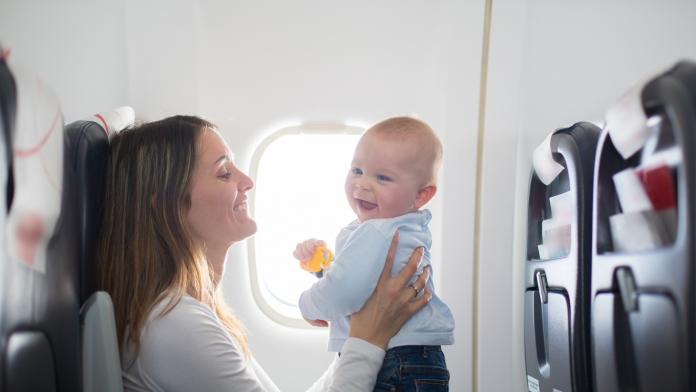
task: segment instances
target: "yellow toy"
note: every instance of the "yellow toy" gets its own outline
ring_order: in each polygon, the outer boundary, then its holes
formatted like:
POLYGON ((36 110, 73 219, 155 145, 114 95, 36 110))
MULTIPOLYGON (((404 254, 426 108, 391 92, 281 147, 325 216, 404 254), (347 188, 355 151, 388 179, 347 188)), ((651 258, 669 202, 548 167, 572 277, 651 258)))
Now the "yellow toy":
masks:
POLYGON ((314 252, 311 258, 307 260, 300 261, 300 266, 302 269, 321 277, 323 276, 323 271, 328 268, 329 264, 333 261, 334 257, 333 253, 325 246, 318 246, 314 248, 314 252))

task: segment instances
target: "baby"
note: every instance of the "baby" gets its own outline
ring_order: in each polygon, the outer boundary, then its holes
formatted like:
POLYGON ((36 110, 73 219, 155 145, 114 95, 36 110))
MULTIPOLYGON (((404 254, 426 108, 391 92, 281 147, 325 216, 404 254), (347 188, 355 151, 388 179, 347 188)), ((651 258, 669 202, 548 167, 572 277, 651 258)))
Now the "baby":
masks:
MULTIPOLYGON (((345 185, 346 198, 358 218, 340 231, 336 240, 336 256, 331 268, 309 289, 302 293, 298 304, 303 316, 311 325, 324 326, 330 321, 329 350, 339 352, 348 336, 349 326, 349 315, 359 310, 372 292, 379 278, 393 234, 398 230, 400 235, 392 275, 397 274, 404 266, 413 250, 420 246, 424 248, 423 258, 417 274, 430 263, 431 235, 428 226, 431 216, 430 210, 420 209, 432 199, 436 192, 436 179, 442 156, 442 146, 432 129, 422 121, 406 117, 397 117, 385 120, 373 126, 365 132, 357 145, 345 185)), ((449 308, 436 296, 431 276, 426 286, 433 295, 428 305, 409 320, 391 340, 374 390, 401 390, 402 386, 426 383, 435 390, 447 390, 449 375, 440 345, 453 344, 454 320, 449 308)), ((311 258, 315 247, 325 245, 324 241, 311 239, 298 244, 293 256, 302 262, 311 258)), ((420 295, 422 288, 414 288, 414 296, 420 295)))

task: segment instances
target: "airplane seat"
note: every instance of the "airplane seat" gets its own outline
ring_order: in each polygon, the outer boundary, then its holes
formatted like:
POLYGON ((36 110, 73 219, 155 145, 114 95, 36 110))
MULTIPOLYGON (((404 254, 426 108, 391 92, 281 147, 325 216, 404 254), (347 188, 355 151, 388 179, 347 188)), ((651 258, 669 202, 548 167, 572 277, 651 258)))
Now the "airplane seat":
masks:
POLYGON ((679 61, 669 69, 635 86, 607 111, 607 120, 598 145, 594 176, 591 291, 591 321, 594 392, 629 391, 696 391, 696 334, 696 223, 696 70, 696 61, 679 61))
POLYGON ((527 246, 525 265, 524 322, 525 359, 528 390, 586 391, 590 389, 589 326, 589 299, 588 290, 591 264, 590 251, 592 209, 594 153, 601 130, 590 122, 579 122, 568 127, 554 130, 535 151, 533 156, 534 168, 529 184, 527 246))
POLYGON ((82 387, 85 392, 98 391, 111 392, 122 391, 120 360, 112 302, 108 293, 96 290, 95 261, 97 240, 100 232, 103 210, 102 202, 104 194, 106 167, 109 150, 109 138, 134 122, 134 111, 129 107, 121 107, 109 112, 97 114, 87 119, 74 122, 66 126, 66 135, 69 157, 77 184, 77 202, 79 207, 80 227, 79 235, 80 243, 79 255, 80 277, 80 300, 83 304, 80 314, 80 319, 82 334, 82 387))
POLYGON ((96 114, 86 119, 76 121, 66 126, 66 135, 72 168, 77 180, 78 203, 80 220, 80 263, 80 303, 84 304, 95 291, 95 263, 96 247, 101 225, 102 215, 102 202, 104 195, 106 164, 109 152, 109 138, 134 122, 134 110, 129 107, 121 107, 110 111, 96 114))
POLYGON ((0 191, 0 205, 8 205, 8 210, 0 209, 0 383, 3 391, 81 391, 79 377, 79 314, 77 248, 77 218, 73 181, 64 157, 63 118, 56 96, 42 81, 29 71, 6 61, 7 53, 1 51, 0 62, 0 99, 3 131, 0 135, 0 185, 6 188, 0 191))

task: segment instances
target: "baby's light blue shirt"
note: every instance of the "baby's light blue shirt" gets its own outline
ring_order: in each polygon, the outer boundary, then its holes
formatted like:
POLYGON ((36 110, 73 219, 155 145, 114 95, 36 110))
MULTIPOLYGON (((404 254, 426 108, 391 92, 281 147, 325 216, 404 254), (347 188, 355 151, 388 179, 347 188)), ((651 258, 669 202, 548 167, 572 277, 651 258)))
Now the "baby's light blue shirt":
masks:
MULTIPOLYGON (((398 246, 392 270, 392 276, 397 275, 406 264, 413 250, 420 246, 425 247, 422 262, 416 274, 411 280, 413 282, 425 266, 430 265, 430 249, 432 240, 428 225, 432 216, 428 209, 393 218, 383 219, 374 219, 361 223, 355 221, 343 228, 337 237, 335 259, 330 270, 309 289, 300 295, 299 306, 305 319, 330 321, 329 351, 339 352, 348 336, 349 328, 349 315, 359 310, 372 293, 381 274, 393 234, 398 229, 400 234, 398 246)), ((425 285, 433 295, 431 301, 407 322, 389 342, 388 348, 407 345, 446 345, 453 344, 454 319, 449 308, 435 293, 432 277, 433 273, 425 285)))

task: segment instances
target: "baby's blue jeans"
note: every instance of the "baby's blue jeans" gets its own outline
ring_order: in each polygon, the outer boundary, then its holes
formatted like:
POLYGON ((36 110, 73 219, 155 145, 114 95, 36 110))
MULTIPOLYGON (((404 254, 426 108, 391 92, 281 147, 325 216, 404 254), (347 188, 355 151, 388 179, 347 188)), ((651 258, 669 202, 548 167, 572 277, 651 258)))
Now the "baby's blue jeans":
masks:
POLYGON ((374 391, 379 392, 445 391, 449 391, 449 372, 446 365, 445 358, 440 346, 424 346, 414 345, 395 347, 387 350, 382 366, 378 375, 374 391))

